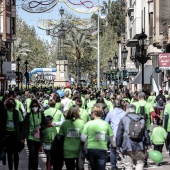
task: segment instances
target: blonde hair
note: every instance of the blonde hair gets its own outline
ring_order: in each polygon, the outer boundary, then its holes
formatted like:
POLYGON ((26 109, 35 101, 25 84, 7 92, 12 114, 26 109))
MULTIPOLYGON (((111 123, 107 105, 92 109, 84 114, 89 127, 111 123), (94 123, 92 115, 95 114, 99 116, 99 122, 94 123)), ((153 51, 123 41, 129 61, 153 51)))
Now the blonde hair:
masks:
POLYGON ((95 116, 99 117, 102 117, 103 111, 102 107, 98 104, 97 104, 92 108, 92 112, 95 116))

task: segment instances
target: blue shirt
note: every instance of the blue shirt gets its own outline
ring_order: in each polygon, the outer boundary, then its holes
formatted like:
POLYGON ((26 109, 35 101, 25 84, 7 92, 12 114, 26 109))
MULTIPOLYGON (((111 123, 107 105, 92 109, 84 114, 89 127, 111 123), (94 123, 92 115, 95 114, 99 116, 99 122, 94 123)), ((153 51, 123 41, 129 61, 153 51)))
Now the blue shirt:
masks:
POLYGON ((114 109, 108 113, 105 119, 105 121, 109 123, 110 124, 114 134, 114 138, 116 138, 116 135, 118 127, 120 121, 126 114, 126 113, 123 109, 119 108, 116 108, 114 109))

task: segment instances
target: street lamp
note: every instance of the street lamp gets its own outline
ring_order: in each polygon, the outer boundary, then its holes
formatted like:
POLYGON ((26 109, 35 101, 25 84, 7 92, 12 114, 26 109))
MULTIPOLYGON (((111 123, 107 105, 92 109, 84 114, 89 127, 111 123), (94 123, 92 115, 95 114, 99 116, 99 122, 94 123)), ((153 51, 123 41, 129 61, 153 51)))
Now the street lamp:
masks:
POLYGON ((115 68, 116 69, 118 65, 118 57, 116 53, 115 52, 115 56, 113 57, 115 68))
POLYGON ((147 40, 146 42, 147 36, 144 31, 144 29, 142 29, 142 33, 140 34, 138 38, 140 50, 140 54, 139 55, 135 55, 135 59, 134 57, 131 57, 131 60, 135 61, 137 60, 142 66, 142 89, 144 89, 144 64, 151 58, 147 56, 146 57, 145 51, 145 47, 147 44, 147 40))
POLYGON ((29 89, 29 79, 28 66, 29 62, 28 64, 27 58, 25 62, 24 61, 25 67, 25 75, 24 75, 26 79, 26 90, 29 89))
MULTIPOLYGON (((110 69, 110 84, 112 81, 112 71, 111 66, 112 68, 112 62, 111 57, 108 61, 108 65, 110 69)), ((109 78, 109 74, 108 72, 108 76, 109 78)))
POLYGON ((110 69, 112 65, 112 62, 111 57, 108 61, 108 65, 110 69))
POLYGON ((61 7, 59 11, 59 12, 61 16, 62 17, 64 13, 64 9, 61 7))
POLYGON ((2 51, 0 51, 1 61, 1 74, 3 74, 3 62, 5 58, 6 53, 2 51))
POLYGON ((18 77, 17 82, 18 86, 18 90, 19 92, 19 88, 20 78, 20 64, 21 58, 20 60, 19 55, 16 61, 17 61, 17 75, 18 77))
POLYGON ((126 67, 126 63, 128 51, 127 50, 125 47, 125 45, 122 51, 122 58, 124 66, 124 70, 126 67))

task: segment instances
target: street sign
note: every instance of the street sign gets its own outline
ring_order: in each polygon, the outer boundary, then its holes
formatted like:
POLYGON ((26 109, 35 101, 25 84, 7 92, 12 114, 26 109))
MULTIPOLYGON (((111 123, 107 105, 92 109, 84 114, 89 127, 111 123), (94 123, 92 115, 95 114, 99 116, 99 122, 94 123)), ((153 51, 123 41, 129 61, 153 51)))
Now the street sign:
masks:
POLYGON ((0 74, 0 82, 2 82, 6 80, 6 78, 5 74, 0 74))
POLYGON ((22 82, 20 81, 22 80, 17 77, 16 79, 16 83, 20 82, 18 83, 22 82))

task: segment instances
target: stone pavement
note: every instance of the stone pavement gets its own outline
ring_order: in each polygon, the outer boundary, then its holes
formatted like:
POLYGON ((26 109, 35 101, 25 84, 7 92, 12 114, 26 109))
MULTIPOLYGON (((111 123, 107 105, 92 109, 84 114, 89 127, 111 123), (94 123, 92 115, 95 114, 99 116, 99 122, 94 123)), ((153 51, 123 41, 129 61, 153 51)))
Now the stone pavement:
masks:
MULTIPOLYGON (((165 146, 164 148, 163 153, 164 160, 163 158, 162 165, 163 166, 158 166, 149 159, 148 162, 148 166, 143 169, 146 170, 162 170, 160 169, 165 170, 170 170, 170 165, 167 163, 170 161, 170 157, 168 153, 167 155, 165 151, 165 146)), ((20 153, 20 159, 19 170, 27 170, 28 168, 28 152, 27 145, 24 150, 20 153)), ((45 161, 46 163, 46 157, 44 153, 40 153, 39 156, 39 166, 38 170, 46 170, 45 161)), ((8 170, 8 166, 7 165, 5 166, 2 165, 2 162, 0 162, 0 170, 8 170)), ((107 167, 106 168, 107 170, 111 170, 110 163, 107 163, 107 167)), ((85 170, 88 170, 88 165, 86 161, 85 166, 85 170)), ((66 170, 65 166, 64 165, 63 170, 66 170)))

